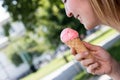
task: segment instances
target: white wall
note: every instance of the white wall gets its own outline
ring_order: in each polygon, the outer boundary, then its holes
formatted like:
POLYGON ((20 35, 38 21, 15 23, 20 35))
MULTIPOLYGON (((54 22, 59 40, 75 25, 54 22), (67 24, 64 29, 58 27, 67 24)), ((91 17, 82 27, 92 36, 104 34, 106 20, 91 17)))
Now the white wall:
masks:
POLYGON ((25 63, 22 64, 18 67, 17 67, 9 61, 4 53, 0 53, 0 80, 6 80, 6 78, 10 78, 7 80, 11 79, 9 80, 14 80, 29 70, 29 66, 25 63))

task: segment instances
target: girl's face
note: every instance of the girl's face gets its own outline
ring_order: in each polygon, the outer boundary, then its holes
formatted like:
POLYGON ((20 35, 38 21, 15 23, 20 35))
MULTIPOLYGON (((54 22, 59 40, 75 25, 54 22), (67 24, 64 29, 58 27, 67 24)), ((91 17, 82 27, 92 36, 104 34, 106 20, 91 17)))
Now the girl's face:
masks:
POLYGON ((90 4, 89 0, 62 0, 64 4, 66 13, 68 17, 72 17, 73 16, 79 20, 83 25, 84 23, 85 28, 89 30, 93 28, 99 24, 99 21, 94 12, 90 4))

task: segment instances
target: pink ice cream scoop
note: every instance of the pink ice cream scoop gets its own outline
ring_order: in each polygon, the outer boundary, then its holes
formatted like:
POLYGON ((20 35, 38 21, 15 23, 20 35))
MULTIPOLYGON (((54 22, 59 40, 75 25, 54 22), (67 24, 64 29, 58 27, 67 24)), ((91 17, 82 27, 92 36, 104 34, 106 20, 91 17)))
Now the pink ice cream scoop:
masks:
MULTIPOLYGON (((73 29, 69 28, 65 28, 61 33, 60 37, 62 42, 64 43, 71 48, 74 48, 78 54, 79 53, 80 53, 88 51, 87 49, 82 42, 79 37, 79 35, 77 31, 73 29)), ((90 55, 89 55, 88 58, 92 56, 90 55)))
POLYGON ((66 43, 66 42, 71 40, 75 38, 78 38, 79 36, 78 32, 70 28, 65 28, 61 33, 60 37, 62 42, 66 43))

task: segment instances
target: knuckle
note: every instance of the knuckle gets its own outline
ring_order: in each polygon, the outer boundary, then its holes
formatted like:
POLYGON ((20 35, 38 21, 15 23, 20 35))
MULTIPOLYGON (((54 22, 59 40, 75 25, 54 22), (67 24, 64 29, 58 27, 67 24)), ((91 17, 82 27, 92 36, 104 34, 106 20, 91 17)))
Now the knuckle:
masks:
POLYGON ((87 72, 90 73, 95 74, 95 70, 98 66, 98 63, 94 63, 94 64, 88 66, 87 68, 87 72))
POLYGON ((93 63, 95 61, 93 59, 89 59, 90 63, 93 63))
POLYGON ((93 69, 93 65, 90 65, 89 68, 91 71, 93 69))
POLYGON ((84 61, 80 61, 81 64, 84 65, 84 61))
POLYGON ((98 65, 97 61, 95 64, 96 68, 98 65))
POLYGON ((79 58, 78 58, 74 58, 78 61, 82 60, 79 58))
POLYGON ((83 59, 85 60, 81 60, 80 63, 85 66, 87 67, 88 66, 93 63, 94 63, 94 60, 92 59, 83 59))
POLYGON ((91 73, 91 70, 88 66, 87 71, 89 73, 91 73))
POLYGON ((93 69, 94 67, 95 66, 91 65, 87 68, 88 73, 93 73, 93 69))
POLYGON ((82 60, 81 63, 84 67, 85 66, 87 65, 86 61, 82 60))
POLYGON ((75 55, 75 59, 79 61, 82 60, 83 60, 87 57, 86 52, 81 52, 83 53, 78 53, 75 55))
POLYGON ((82 59, 83 58, 87 57, 89 53, 87 52, 82 52, 81 55, 82 59))
POLYGON ((80 61, 81 59, 81 55, 80 54, 76 54, 75 57, 76 60, 80 61))
POLYGON ((93 59, 84 59, 86 60, 82 60, 81 63, 82 65, 87 66, 88 66, 94 62, 93 59))

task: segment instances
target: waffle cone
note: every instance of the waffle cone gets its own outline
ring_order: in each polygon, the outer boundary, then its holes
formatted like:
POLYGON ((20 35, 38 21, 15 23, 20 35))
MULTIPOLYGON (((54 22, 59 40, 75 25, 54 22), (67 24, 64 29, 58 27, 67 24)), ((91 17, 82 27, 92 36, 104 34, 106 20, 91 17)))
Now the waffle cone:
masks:
MULTIPOLYGON (((74 48, 75 49, 77 53, 88 52, 89 52, 80 39, 81 38, 76 38, 74 39, 69 41, 65 43, 65 44, 71 48, 74 48)), ((88 55, 88 57, 87 58, 93 57, 91 56, 93 55, 88 55)))

